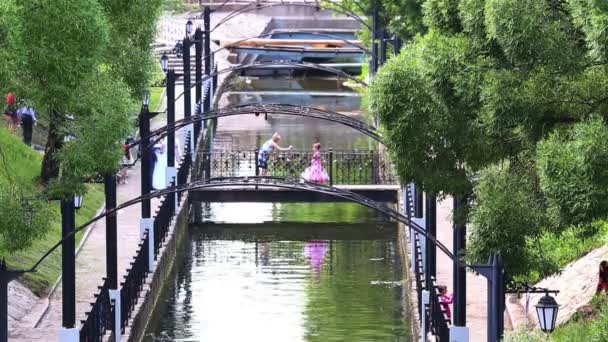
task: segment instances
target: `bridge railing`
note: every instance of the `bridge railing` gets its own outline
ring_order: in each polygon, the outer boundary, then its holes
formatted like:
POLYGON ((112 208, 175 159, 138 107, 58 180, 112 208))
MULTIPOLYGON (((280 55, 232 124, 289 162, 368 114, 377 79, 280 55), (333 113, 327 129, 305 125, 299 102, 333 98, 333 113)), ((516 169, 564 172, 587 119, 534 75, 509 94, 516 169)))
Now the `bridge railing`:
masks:
POLYGON ((148 271, 148 253, 149 249, 148 244, 148 232, 145 232, 139 244, 137 252, 131 263, 131 267, 127 271, 127 273, 124 277, 124 282, 121 283, 120 304, 121 302, 121 333, 124 333, 124 330, 128 323, 133 309, 138 301, 140 292, 142 291, 148 271))
MULTIPOLYGON (((350 185, 367 184, 398 184, 398 180, 392 171, 390 161, 382 153, 375 151, 338 151, 328 150, 321 153, 322 164, 330 179, 330 185, 346 184, 350 185)), ((259 175, 258 150, 232 151, 212 150, 199 152, 199 157, 203 162, 205 179, 216 177, 247 176, 259 175)), ((270 154, 268 161, 268 175, 292 178, 300 178, 302 174, 311 164, 313 151, 289 151, 270 154)))

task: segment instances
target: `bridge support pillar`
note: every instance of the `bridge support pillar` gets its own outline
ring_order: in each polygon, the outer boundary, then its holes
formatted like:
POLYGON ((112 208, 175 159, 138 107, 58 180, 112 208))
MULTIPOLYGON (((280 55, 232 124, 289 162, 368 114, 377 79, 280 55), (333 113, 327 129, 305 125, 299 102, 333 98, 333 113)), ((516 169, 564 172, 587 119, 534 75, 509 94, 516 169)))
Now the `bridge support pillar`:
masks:
POLYGON ((146 231, 153 228, 154 219, 152 218, 142 218, 140 221, 140 239, 142 239, 143 238, 146 231))
POLYGON ((114 309, 114 331, 115 341, 119 341, 121 340, 120 336, 122 335, 121 322, 121 293, 120 289, 109 289, 109 298, 113 301, 114 309))
POLYGON ((79 342, 80 338, 79 334, 79 330, 76 328, 62 328, 61 332, 60 333, 60 341, 63 342, 79 342))
POLYGON ((451 326, 450 329, 449 341, 452 342, 468 342, 469 340, 469 331, 468 327, 455 326, 451 326))
POLYGON ((420 335, 420 341, 422 342, 426 342, 428 341, 427 337, 429 324, 431 322, 428 322, 426 312, 429 306, 430 302, 430 292, 427 290, 423 290, 422 293, 422 313, 420 318, 421 324, 420 335))
MULTIPOLYGON (((174 166, 170 166, 166 168, 165 175, 166 176, 165 183, 166 187, 170 187, 174 185, 177 185, 177 170, 174 166)), ((175 193, 170 193, 172 194, 166 194, 167 198, 173 198, 174 204, 174 208, 177 208, 177 197, 175 193)))

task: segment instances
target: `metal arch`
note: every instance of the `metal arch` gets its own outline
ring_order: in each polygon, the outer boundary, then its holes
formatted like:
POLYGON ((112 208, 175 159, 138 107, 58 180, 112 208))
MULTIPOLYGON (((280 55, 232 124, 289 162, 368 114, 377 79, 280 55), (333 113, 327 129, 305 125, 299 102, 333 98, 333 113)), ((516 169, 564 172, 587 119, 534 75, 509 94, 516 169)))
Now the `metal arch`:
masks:
POLYGON ((145 138, 150 138, 152 142, 147 146, 141 146, 142 150, 146 150, 164 138, 170 133, 183 128, 193 123, 215 118, 240 115, 250 115, 254 113, 267 114, 273 114, 297 116, 301 116, 319 119, 338 123, 352 128, 360 132, 384 145, 384 139, 375 127, 346 115, 331 111, 323 110, 311 107, 287 104, 247 104, 227 107, 218 110, 192 116, 177 121, 171 125, 162 127, 152 132, 146 137, 142 137, 129 145, 129 149, 136 146, 145 138))
MULTIPOLYGON (((268 8, 279 7, 291 6, 298 7, 303 7, 321 9, 321 7, 317 4, 301 3, 287 2, 264 4, 260 2, 251 3, 231 12, 225 17, 217 23, 214 27, 210 29, 210 33, 214 31, 220 26, 232 19, 242 14, 268 8)), ((371 30, 371 26, 365 22, 362 18, 351 11, 340 7, 337 8, 333 7, 329 9, 339 13, 347 16, 355 20, 367 28, 371 30)))
POLYGON ((451 251, 433 236, 428 234, 425 229, 413 222, 408 217, 389 207, 379 202, 371 200, 364 196, 346 190, 324 185, 279 177, 265 176, 256 176, 254 177, 226 177, 212 178, 208 180, 202 180, 171 187, 161 190, 153 191, 148 194, 131 199, 112 209, 91 219, 77 228, 57 243, 29 269, 21 272, 33 272, 54 250, 58 248, 65 239, 69 238, 90 225, 104 218, 109 215, 112 215, 123 209, 149 199, 160 197, 179 192, 203 189, 211 189, 225 187, 235 187, 235 186, 260 188, 279 188, 312 192, 329 195, 348 200, 378 211, 398 221, 407 225, 421 234, 431 241, 447 256, 454 261, 455 257, 451 251))

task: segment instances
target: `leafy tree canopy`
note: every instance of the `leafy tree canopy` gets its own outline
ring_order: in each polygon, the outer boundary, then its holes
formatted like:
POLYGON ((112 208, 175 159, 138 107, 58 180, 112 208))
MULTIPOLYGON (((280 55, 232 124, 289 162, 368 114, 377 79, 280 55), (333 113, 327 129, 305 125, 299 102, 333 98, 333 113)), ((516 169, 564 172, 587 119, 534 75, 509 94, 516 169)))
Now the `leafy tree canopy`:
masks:
POLYGON ((608 71, 606 63, 608 4, 591 0, 427 0, 422 2, 423 21, 428 31, 409 41, 400 55, 389 60, 376 76, 370 90, 370 109, 379 115, 401 179, 418 183, 429 192, 472 195, 469 220, 474 224, 470 254, 477 261, 485 261, 490 251, 501 251, 507 262, 507 268, 516 274, 526 274, 526 268, 518 264, 529 255, 520 250, 527 244, 518 242, 537 236, 540 230, 562 228, 569 224, 584 224, 605 216, 608 199, 604 177, 608 106, 608 71), (471 180, 482 177, 478 185, 471 180))

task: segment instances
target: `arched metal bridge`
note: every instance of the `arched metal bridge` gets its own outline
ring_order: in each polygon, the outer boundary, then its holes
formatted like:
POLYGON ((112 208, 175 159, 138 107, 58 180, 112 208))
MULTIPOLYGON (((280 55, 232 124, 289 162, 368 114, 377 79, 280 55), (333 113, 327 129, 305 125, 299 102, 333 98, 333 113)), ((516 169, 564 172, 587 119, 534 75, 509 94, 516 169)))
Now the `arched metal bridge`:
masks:
POLYGON ((286 104, 246 104, 241 105, 226 107, 217 110, 195 115, 176 121, 172 124, 163 127, 151 132, 149 136, 140 138, 129 146, 134 147, 147 138, 151 141, 149 146, 141 146, 144 150, 148 149, 156 143, 163 139, 170 133, 183 128, 193 123, 200 122, 209 119, 238 115, 267 114, 287 115, 309 117, 334 122, 350 127, 373 139, 384 145, 384 140, 379 130, 375 127, 364 122, 347 115, 336 112, 311 107, 286 104))
POLYGON ((431 241, 447 256, 452 259, 456 258, 451 251, 422 227, 404 215, 381 202, 375 201, 351 191, 325 185, 307 182, 300 180, 280 177, 262 176, 254 177, 220 177, 197 181, 170 187, 163 190, 157 190, 124 202, 112 209, 108 210, 81 225, 55 245, 29 269, 17 271, 22 273, 35 270, 51 253, 61 245, 62 241, 77 233, 92 224, 110 215, 114 215, 121 210, 146 200, 163 197, 167 195, 191 191, 210 189, 218 190, 233 188, 250 188, 254 190, 261 189, 284 189, 316 193, 331 196, 362 205, 372 209, 408 226, 431 241))

